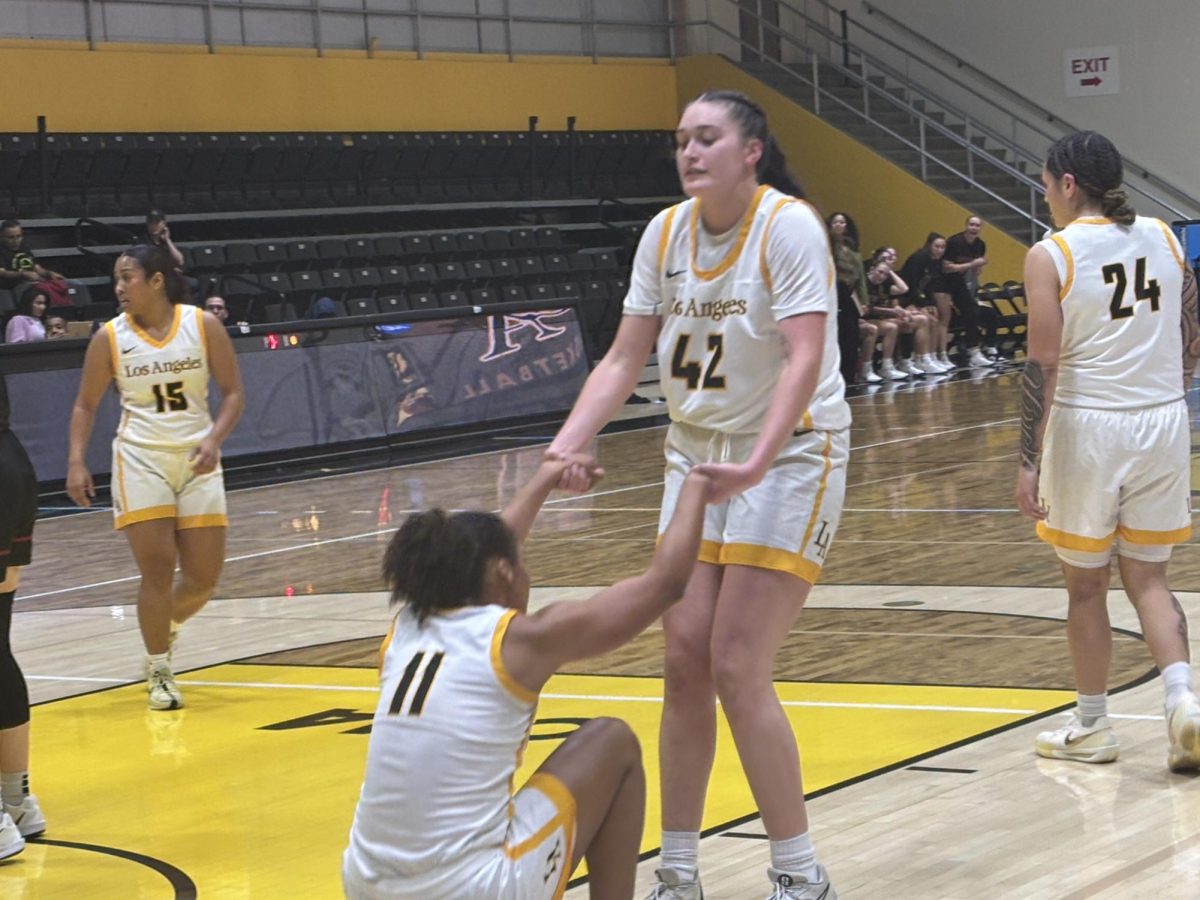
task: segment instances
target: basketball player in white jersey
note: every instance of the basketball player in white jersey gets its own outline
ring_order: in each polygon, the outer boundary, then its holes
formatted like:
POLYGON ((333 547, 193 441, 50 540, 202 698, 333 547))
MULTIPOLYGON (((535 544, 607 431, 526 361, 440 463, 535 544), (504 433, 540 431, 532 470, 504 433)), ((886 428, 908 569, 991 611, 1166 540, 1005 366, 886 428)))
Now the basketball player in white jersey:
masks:
POLYGON ((1021 460, 1015 497, 1022 512, 1036 519, 1038 535, 1053 546, 1062 564, 1069 599, 1067 632, 1078 692, 1077 707, 1065 727, 1037 735, 1036 751, 1046 757, 1096 763, 1116 760, 1120 746, 1107 717, 1107 679, 1112 643, 1107 607, 1111 557, 1116 550, 1122 583, 1138 614, 1145 640, 1163 677, 1171 771, 1200 769, 1200 704, 1192 690, 1187 622, 1182 608, 1168 587, 1166 571, 1173 546, 1191 535, 1189 423, 1184 394, 1200 352, 1195 281, 1173 234, 1161 220, 1134 215, 1122 190, 1122 161, 1111 141, 1093 131, 1064 136, 1050 148, 1042 177, 1053 222, 1060 229, 1028 251, 1024 283, 1029 303, 1029 353, 1023 376, 1021 460))
MULTIPOLYGON (((701 896, 698 853, 704 801, 717 743, 715 700, 718 696, 770 841, 772 898, 835 899, 826 869, 817 863, 809 831, 796 740, 773 687, 773 660, 820 572, 840 519, 849 446, 850 414, 839 369, 833 260, 823 221, 802 199, 758 105, 736 91, 705 92, 686 107, 676 132, 676 164, 688 200, 661 213, 648 225, 637 251, 623 317, 614 344, 586 382, 573 411, 549 449, 550 455, 582 451, 630 394, 655 343, 672 424, 666 439, 667 463, 660 529, 669 520, 684 476, 694 465, 710 462, 717 487, 715 505, 709 507, 698 565, 683 601, 665 615, 665 693, 660 745, 663 843, 654 897, 696 900, 701 896)), ((562 486, 580 490, 588 481, 572 467, 562 486)))
POLYGON ((86 351, 80 386, 71 417, 67 493, 76 503, 87 508, 95 492, 85 459, 98 401, 114 381, 119 392, 122 414, 113 444, 111 488, 116 529, 124 530, 139 569, 138 617, 145 648, 149 708, 178 709, 184 704, 171 670, 170 652, 177 628, 203 607, 213 593, 223 566, 227 517, 219 449, 242 414, 244 395, 235 354, 227 332, 213 315, 186 303, 186 285, 164 249, 141 245, 124 252, 114 267, 115 293, 123 313, 95 333, 86 351), (220 388, 221 400, 215 421, 209 411, 208 390, 210 375, 220 388), (176 584, 174 574, 177 560, 181 576, 176 584))
MULTIPOLYGON (((593 900, 627 900, 632 894, 643 827, 645 785, 637 739, 623 721, 593 718, 572 733, 515 794, 512 789, 535 715, 540 690, 563 663, 611 650, 636 636, 682 595, 697 554, 710 481, 699 472, 682 485, 676 512, 645 574, 627 579, 584 601, 553 604, 527 615, 530 582, 520 548, 550 490, 557 484, 569 461, 547 461, 501 514, 433 510, 410 516, 391 540, 382 568, 395 600, 404 604, 382 649, 380 698, 372 726, 364 781, 343 863, 344 888, 351 900, 494 900, 498 898, 545 900, 561 897, 573 869, 586 857, 593 900)), ((573 455, 568 460, 594 472, 592 460, 573 455)))

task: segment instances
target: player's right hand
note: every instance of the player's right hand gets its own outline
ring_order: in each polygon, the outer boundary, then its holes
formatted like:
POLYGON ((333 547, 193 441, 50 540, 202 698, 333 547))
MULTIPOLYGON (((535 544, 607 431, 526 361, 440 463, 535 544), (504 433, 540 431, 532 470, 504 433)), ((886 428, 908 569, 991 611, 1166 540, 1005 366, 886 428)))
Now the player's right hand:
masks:
POLYGON ((557 487, 562 490, 581 494, 591 489, 605 474, 605 470, 599 465, 594 457, 587 454, 557 451, 552 448, 544 452, 545 463, 561 469, 557 487))
POLYGON ((95 497, 95 490, 92 477, 86 467, 81 464, 74 464, 69 467, 66 483, 67 493, 71 500, 79 506, 86 508, 91 507, 91 499, 95 497))

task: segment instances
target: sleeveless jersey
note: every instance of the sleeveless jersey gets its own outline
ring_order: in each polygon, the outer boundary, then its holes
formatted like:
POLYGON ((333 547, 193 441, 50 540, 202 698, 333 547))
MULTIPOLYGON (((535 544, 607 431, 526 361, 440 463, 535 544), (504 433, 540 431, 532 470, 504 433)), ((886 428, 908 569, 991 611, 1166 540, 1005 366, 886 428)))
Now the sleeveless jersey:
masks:
POLYGON ((509 820, 514 776, 522 757, 536 709, 537 695, 518 686, 505 671, 500 651, 504 635, 516 612, 496 605, 463 608, 430 617, 419 627, 414 616, 402 611, 382 652, 381 695, 373 720, 364 781, 351 832, 348 853, 358 872, 368 879, 414 877, 457 862, 465 853, 503 846, 509 820))
POLYGON ((209 370, 202 309, 188 305, 175 304, 172 328, 161 341, 155 340, 139 327, 126 312, 105 324, 114 363, 114 379, 121 399, 122 415, 116 438, 141 447, 164 450, 189 450, 206 437, 213 425, 208 403, 209 370))
POLYGON ((759 188, 741 223, 725 235, 710 236, 701 225, 699 200, 692 199, 659 213, 642 234, 623 311, 635 315, 662 315, 657 348, 663 390, 672 420, 727 433, 758 432, 786 358, 786 345, 777 322, 793 315, 816 312, 826 314, 823 352, 815 391, 797 427, 837 431, 850 425, 850 414, 839 369, 835 270, 825 226, 810 205, 764 185, 759 188))
POLYGON ((1159 219, 1138 216, 1132 225, 1124 228, 1106 218, 1081 218, 1038 243, 1053 259, 1059 275, 1063 328, 1055 402, 1067 406, 1112 409, 1143 408, 1183 398, 1181 315, 1181 289, 1186 264, 1181 249, 1167 226, 1159 219))

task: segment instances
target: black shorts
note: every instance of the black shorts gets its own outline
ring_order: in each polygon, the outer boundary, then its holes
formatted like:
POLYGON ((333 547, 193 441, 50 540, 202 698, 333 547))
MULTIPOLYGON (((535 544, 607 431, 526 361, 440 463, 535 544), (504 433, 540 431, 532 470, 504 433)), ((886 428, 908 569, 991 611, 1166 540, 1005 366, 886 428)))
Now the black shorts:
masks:
POLYGON ((12 431, 0 431, 0 499, 0 550, 0 580, 4 580, 7 566, 27 566, 31 561, 32 537, 38 502, 36 473, 23 447, 12 431))

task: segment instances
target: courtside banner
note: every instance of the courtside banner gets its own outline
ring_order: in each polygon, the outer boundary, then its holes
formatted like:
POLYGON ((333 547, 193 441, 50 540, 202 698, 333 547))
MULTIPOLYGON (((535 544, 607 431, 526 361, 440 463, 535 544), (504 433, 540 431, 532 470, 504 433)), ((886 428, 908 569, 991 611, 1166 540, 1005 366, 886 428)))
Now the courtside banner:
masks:
MULTIPOLYGON (((317 323, 280 324, 275 332, 256 327, 253 334, 233 334, 246 395, 245 413, 223 448, 223 457, 230 462, 244 456, 390 438, 401 441, 408 435, 569 411, 589 371, 581 330, 574 307, 401 322, 340 320, 328 327, 314 327, 317 323)), ((68 423, 79 381, 82 341, 77 354, 54 354, 71 367, 14 372, 15 359, 5 360, 13 429, 24 443, 43 483, 62 480, 66 473, 68 423)), ((106 474, 111 469, 111 439, 120 416, 115 391, 107 393, 98 411, 87 461, 92 474, 106 474)), ((210 383, 210 404, 215 412, 220 391, 210 383)))

